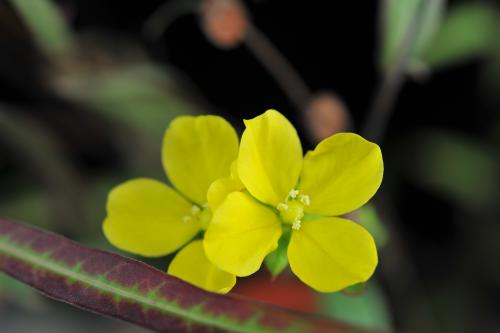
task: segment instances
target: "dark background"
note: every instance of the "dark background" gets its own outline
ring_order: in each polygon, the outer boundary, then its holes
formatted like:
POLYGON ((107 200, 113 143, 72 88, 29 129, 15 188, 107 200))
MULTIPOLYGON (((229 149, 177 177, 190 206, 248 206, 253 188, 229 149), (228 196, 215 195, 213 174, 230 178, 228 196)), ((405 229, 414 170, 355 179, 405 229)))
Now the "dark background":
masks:
MULTIPOLYGON (((437 71, 417 80, 408 79, 399 95, 382 144, 385 163, 385 179, 381 190, 375 199, 379 213, 389 232, 389 242, 381 251, 379 268, 375 278, 381 284, 394 328, 417 332, 496 332, 500 331, 499 302, 500 216, 497 197, 491 198, 490 192, 477 202, 471 202, 484 183, 498 187, 498 173, 492 178, 473 163, 476 153, 497 161, 500 148, 498 86, 484 85, 485 59, 474 59, 437 71), (438 181, 459 168, 458 176, 449 182, 464 182, 456 195, 454 186, 438 181), (447 158, 448 149, 456 149, 461 159, 447 158), (432 164, 437 157, 439 169, 432 164), (475 156, 461 155, 464 150, 475 156)), ((144 22, 163 1, 73 1, 59 2, 76 33, 103 36, 103 44, 119 60, 124 45, 140 48, 151 61, 163 64, 178 73, 180 90, 207 112, 225 115, 241 128, 240 119, 253 117, 272 107, 287 115, 298 128, 306 146, 312 147, 314 142, 307 134, 299 112, 268 73, 244 45, 228 50, 216 48, 201 31, 197 15, 185 15, 176 20, 160 39, 148 40, 141 32, 144 22)), ((334 1, 300 1, 245 1, 254 23, 288 59, 312 90, 333 92, 344 102, 352 117, 354 131, 358 131, 366 118, 381 78, 377 69, 378 2, 334 1)), ((12 113, 19 113, 47 128, 61 144, 63 153, 84 182, 96 176, 112 174, 128 163, 114 140, 113 124, 99 113, 87 112, 87 107, 60 97, 48 87, 45 70, 49 65, 37 49, 23 25, 10 6, 2 1, 0 7, 0 102, 12 113)), ((0 201, 29 190, 33 182, 38 184, 35 167, 20 167, 13 147, 0 141, 0 201)), ((142 172, 136 170, 123 172, 109 183, 122 181, 142 172)), ((58 228, 60 232, 79 239, 78 232, 58 228)), ((448 1, 450 7, 465 1, 448 1)), ((488 159, 486 170, 494 169, 499 165, 490 166, 488 159)))

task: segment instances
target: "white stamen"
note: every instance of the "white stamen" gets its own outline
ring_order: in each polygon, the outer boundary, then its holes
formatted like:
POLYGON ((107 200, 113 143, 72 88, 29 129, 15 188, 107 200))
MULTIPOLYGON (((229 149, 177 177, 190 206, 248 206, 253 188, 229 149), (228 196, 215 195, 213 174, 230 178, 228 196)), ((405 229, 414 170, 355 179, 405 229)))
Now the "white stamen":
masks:
POLYGON ((307 206, 311 205, 310 204, 310 197, 307 195, 300 195, 299 197, 299 201, 303 204, 307 206))
POLYGON ((283 203, 278 203, 277 207, 275 207, 279 210, 277 211, 285 211, 289 209, 287 208, 289 208, 287 204, 283 203))
POLYGON ((194 205, 191 207, 191 211, 192 215, 197 215, 201 211, 200 207, 196 206, 198 205, 194 205))
POLYGON ((189 216, 184 216, 183 215, 182 220, 184 223, 187 223, 191 222, 192 218, 189 216))
POLYGON ((292 228, 295 230, 299 230, 301 227, 301 221, 300 219, 296 219, 296 221, 295 219, 292 225, 292 228))
POLYGON ((298 196, 299 192, 299 190, 295 189, 293 189, 289 192, 288 197, 289 198, 294 199, 298 196))

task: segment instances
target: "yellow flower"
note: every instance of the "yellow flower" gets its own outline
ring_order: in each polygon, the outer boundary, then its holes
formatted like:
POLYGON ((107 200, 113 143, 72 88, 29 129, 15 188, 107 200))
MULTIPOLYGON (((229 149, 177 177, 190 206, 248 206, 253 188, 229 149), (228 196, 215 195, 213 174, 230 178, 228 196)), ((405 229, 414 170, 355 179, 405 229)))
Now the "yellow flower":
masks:
MULTIPOLYGON (((164 256, 173 252, 184 246, 175 257, 169 266, 168 273, 207 290, 223 293, 228 292, 236 282, 236 278, 233 274, 222 271, 207 259, 201 240, 190 241, 198 234, 206 229, 212 217, 212 210, 207 203, 207 193, 210 186, 216 179, 229 176, 231 163, 238 157, 238 137, 232 126, 223 119, 216 116, 184 116, 176 118, 165 132, 162 151, 162 158, 164 169, 175 189, 158 181, 144 178, 130 180, 114 188, 109 195, 107 205, 107 216, 103 224, 104 234, 113 245, 122 250, 148 257, 164 256)), ((211 196, 216 198, 220 191, 225 191, 227 187, 219 186, 213 188, 211 196)), ((231 186, 231 191, 238 190, 237 186, 231 186)), ((228 177, 226 182, 231 183, 232 178, 228 177)))
POLYGON ((245 121, 246 129, 242 135, 237 163, 239 178, 248 192, 231 192, 214 212, 214 216, 203 241, 207 257, 221 269, 239 276, 247 276, 257 271, 268 254, 275 250, 283 231, 291 231, 287 254, 291 269, 302 281, 318 291, 333 292, 366 280, 372 275, 378 262, 375 244, 371 235, 358 224, 338 216, 354 210, 366 203, 375 193, 381 184, 383 173, 383 162, 379 147, 352 133, 340 133, 325 139, 303 157, 299 138, 294 128, 285 117, 275 110, 270 110, 255 118, 245 121))

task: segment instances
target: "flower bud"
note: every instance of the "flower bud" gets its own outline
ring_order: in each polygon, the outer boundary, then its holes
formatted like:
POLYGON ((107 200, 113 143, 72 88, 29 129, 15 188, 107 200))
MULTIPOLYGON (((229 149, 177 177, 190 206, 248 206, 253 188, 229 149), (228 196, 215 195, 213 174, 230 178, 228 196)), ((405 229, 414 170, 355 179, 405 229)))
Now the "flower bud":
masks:
POLYGON ((350 127, 350 118, 346 107, 342 101, 335 94, 328 92, 324 92, 316 94, 312 97, 308 105, 306 112, 307 125, 311 136, 314 141, 318 142, 336 133, 347 131, 350 127))
POLYGON ((249 20, 247 11, 243 4, 238 0, 203 0, 200 12, 202 29, 209 40, 216 46, 223 49, 229 49, 238 46, 244 38, 249 25, 249 20))

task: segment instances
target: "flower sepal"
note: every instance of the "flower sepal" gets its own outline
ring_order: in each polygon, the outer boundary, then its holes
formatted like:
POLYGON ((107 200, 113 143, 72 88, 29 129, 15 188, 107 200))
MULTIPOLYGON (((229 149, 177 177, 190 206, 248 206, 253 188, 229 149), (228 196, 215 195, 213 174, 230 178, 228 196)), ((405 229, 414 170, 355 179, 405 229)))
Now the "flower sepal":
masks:
POLYGON ((287 250, 291 235, 291 228, 288 226, 284 226, 283 229, 282 234, 278 242, 278 246, 276 250, 267 255, 264 261, 267 268, 271 274, 273 278, 277 277, 282 271, 288 267, 288 263, 287 250))

